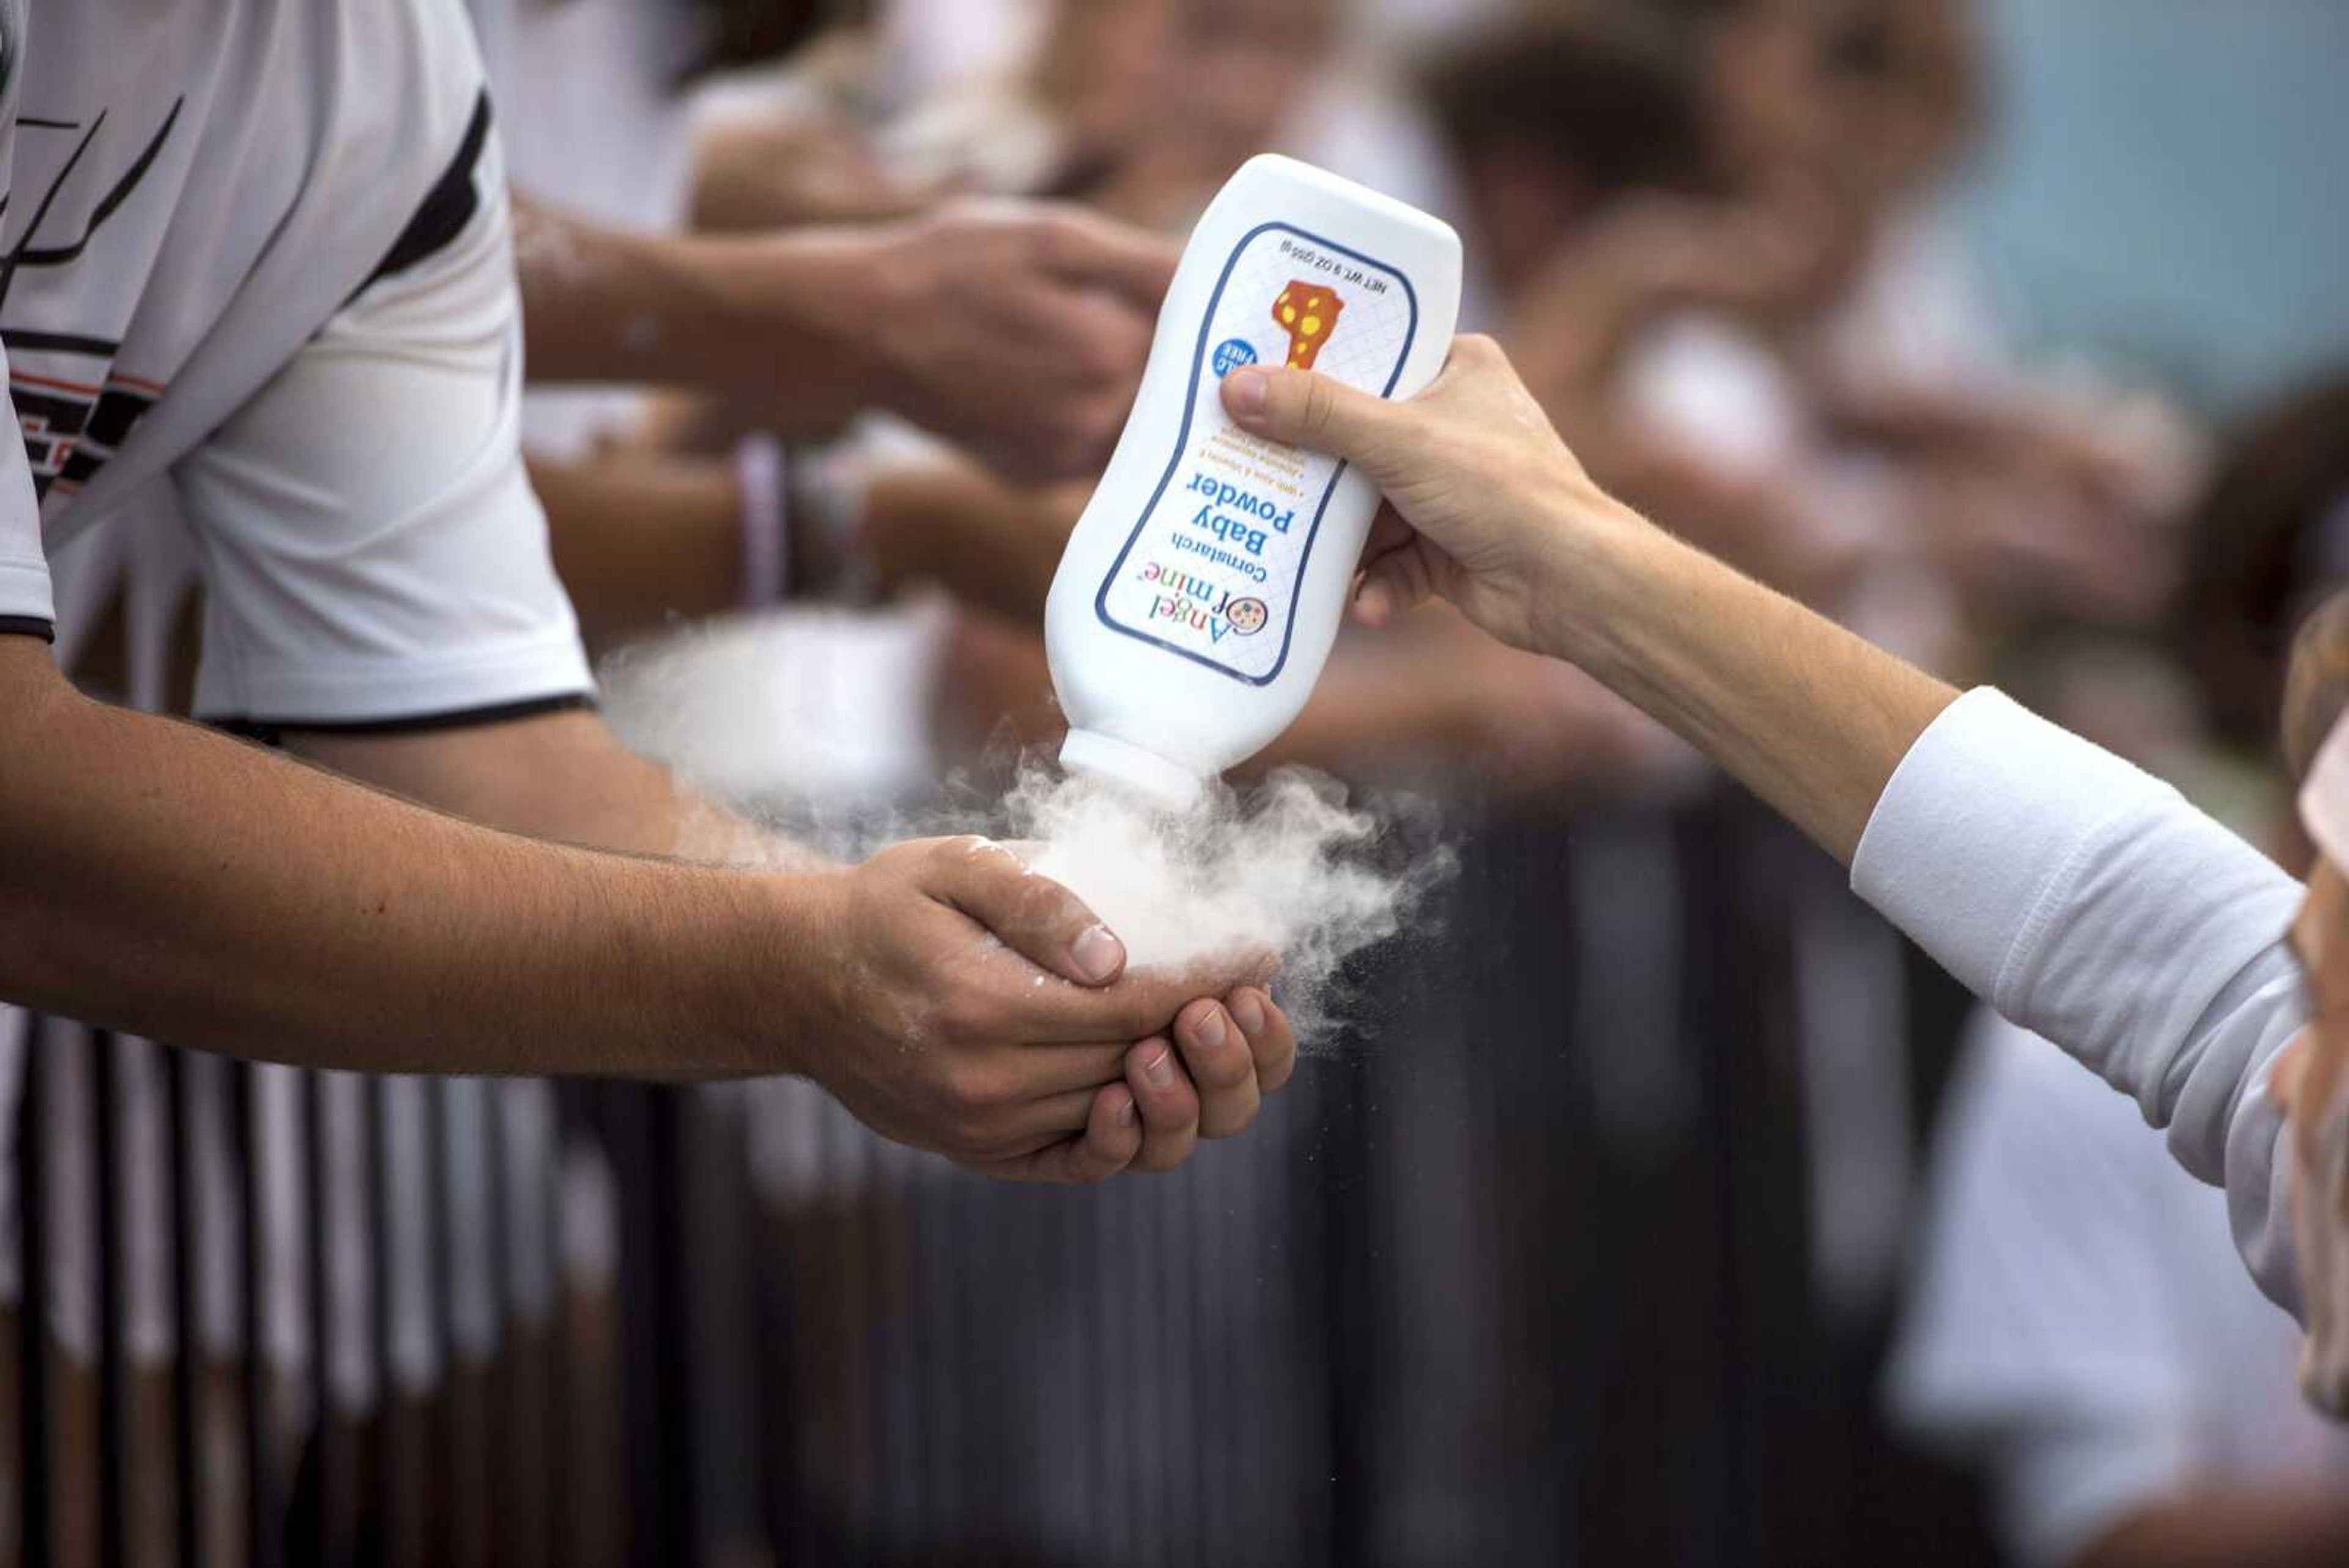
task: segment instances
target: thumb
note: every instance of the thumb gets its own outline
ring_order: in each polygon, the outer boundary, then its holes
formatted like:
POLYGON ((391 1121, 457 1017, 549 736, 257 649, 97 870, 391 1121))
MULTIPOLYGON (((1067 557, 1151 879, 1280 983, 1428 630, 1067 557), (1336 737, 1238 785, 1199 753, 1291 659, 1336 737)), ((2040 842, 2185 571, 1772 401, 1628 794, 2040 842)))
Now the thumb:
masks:
POLYGON ((1233 421, 1251 433, 1361 462, 1375 453, 1393 425, 1396 410, 1386 400, 1318 373, 1298 369, 1249 368, 1234 370, 1222 381, 1222 403, 1233 421))
POLYGON ((1006 945, 1041 968, 1084 986, 1102 987, 1118 979, 1126 965, 1124 946, 1075 894, 1053 880, 1030 871, 1015 852, 988 838, 942 841, 928 880, 928 891, 988 929, 1006 945))

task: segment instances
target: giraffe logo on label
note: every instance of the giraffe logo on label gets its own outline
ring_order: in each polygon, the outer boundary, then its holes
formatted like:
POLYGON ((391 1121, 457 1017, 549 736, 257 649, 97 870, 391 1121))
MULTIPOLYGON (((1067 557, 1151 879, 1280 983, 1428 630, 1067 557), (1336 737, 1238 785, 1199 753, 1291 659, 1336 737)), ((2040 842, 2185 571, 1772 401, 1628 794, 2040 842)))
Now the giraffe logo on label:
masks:
POLYGON ((1345 303, 1329 285, 1292 280, 1275 300, 1271 316, 1290 339, 1286 364, 1292 369, 1312 370, 1324 344, 1335 329, 1345 303))

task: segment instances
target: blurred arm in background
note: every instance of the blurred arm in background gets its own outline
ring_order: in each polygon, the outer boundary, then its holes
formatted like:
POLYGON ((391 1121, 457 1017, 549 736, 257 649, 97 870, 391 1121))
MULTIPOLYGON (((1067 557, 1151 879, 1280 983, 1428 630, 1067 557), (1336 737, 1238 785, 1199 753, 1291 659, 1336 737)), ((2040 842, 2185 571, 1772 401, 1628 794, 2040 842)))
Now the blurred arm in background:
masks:
POLYGON ((902 458, 794 451, 770 477, 735 461, 622 449, 579 462, 533 459, 532 478, 550 516, 554 558, 591 648, 598 651, 657 629, 677 617, 693 618, 740 610, 753 598, 743 542, 751 484, 771 482, 777 493, 766 498, 781 527, 777 578, 791 597, 821 597, 850 580, 885 596, 935 585, 980 610, 1037 624, 1063 545, 1087 495, 1081 486, 1025 487, 1006 483, 974 462, 945 451, 902 458))
POLYGON ((1138 379, 1175 254, 1159 240, 1071 208, 968 202, 898 223, 746 236, 654 236, 604 228, 523 202, 516 242, 533 379, 696 388, 749 423, 796 437, 832 433, 861 411, 891 410, 1027 481, 1085 472, 1107 454, 1138 379))

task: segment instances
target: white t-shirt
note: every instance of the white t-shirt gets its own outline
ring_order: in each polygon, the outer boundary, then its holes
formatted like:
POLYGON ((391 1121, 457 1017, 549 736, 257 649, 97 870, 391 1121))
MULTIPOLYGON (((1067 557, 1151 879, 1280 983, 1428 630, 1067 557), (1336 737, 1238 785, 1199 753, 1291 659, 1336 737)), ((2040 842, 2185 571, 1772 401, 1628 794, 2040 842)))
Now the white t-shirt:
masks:
POLYGON ((209 587, 199 713, 279 726, 389 724, 578 697, 589 688, 586 665, 518 453, 520 336, 502 162, 471 37, 458 0, 219 0, 199 7, 118 0, 1 0, 0 162, 10 197, 0 217, 0 335, 24 443, 0 442, 0 617, 15 631, 42 629, 54 617, 45 552, 160 483, 171 484, 209 587))
POLYGON ((1995 1486, 2002 1535, 2024 1563, 2067 1563, 2136 1511, 2199 1483, 2349 1480, 2349 1438, 2306 1408, 2295 1386, 2298 1332, 2233 1266, 2224 1198, 2180 1170, 2131 1106, 2049 1044, 1985 1012, 1973 1025, 1941 1119, 1916 1276, 1888 1376, 1889 1399, 1899 1422, 1937 1447, 1986 1464, 1995 1486))
MULTIPOLYGON (((690 161, 689 124, 678 81, 708 29, 697 9, 670 0, 468 0, 498 110, 512 185, 522 195, 570 215, 634 231, 669 232, 683 221, 690 161)), ((646 400, 636 389, 563 385, 535 389, 524 400, 523 436, 530 452, 574 461, 642 422, 646 400)))

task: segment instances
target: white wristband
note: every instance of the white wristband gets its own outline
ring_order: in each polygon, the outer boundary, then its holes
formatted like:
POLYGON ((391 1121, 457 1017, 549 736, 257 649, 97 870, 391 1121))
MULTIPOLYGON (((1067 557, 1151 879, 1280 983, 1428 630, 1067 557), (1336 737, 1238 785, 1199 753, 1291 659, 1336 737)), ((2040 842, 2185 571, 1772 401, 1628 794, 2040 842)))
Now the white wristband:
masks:
POLYGON ((864 454, 852 448, 835 447, 818 452, 803 450, 795 455, 794 496, 808 537, 810 556, 821 563, 824 582, 807 584, 807 591, 859 603, 874 597, 870 566, 865 558, 864 537, 870 477, 864 454))

